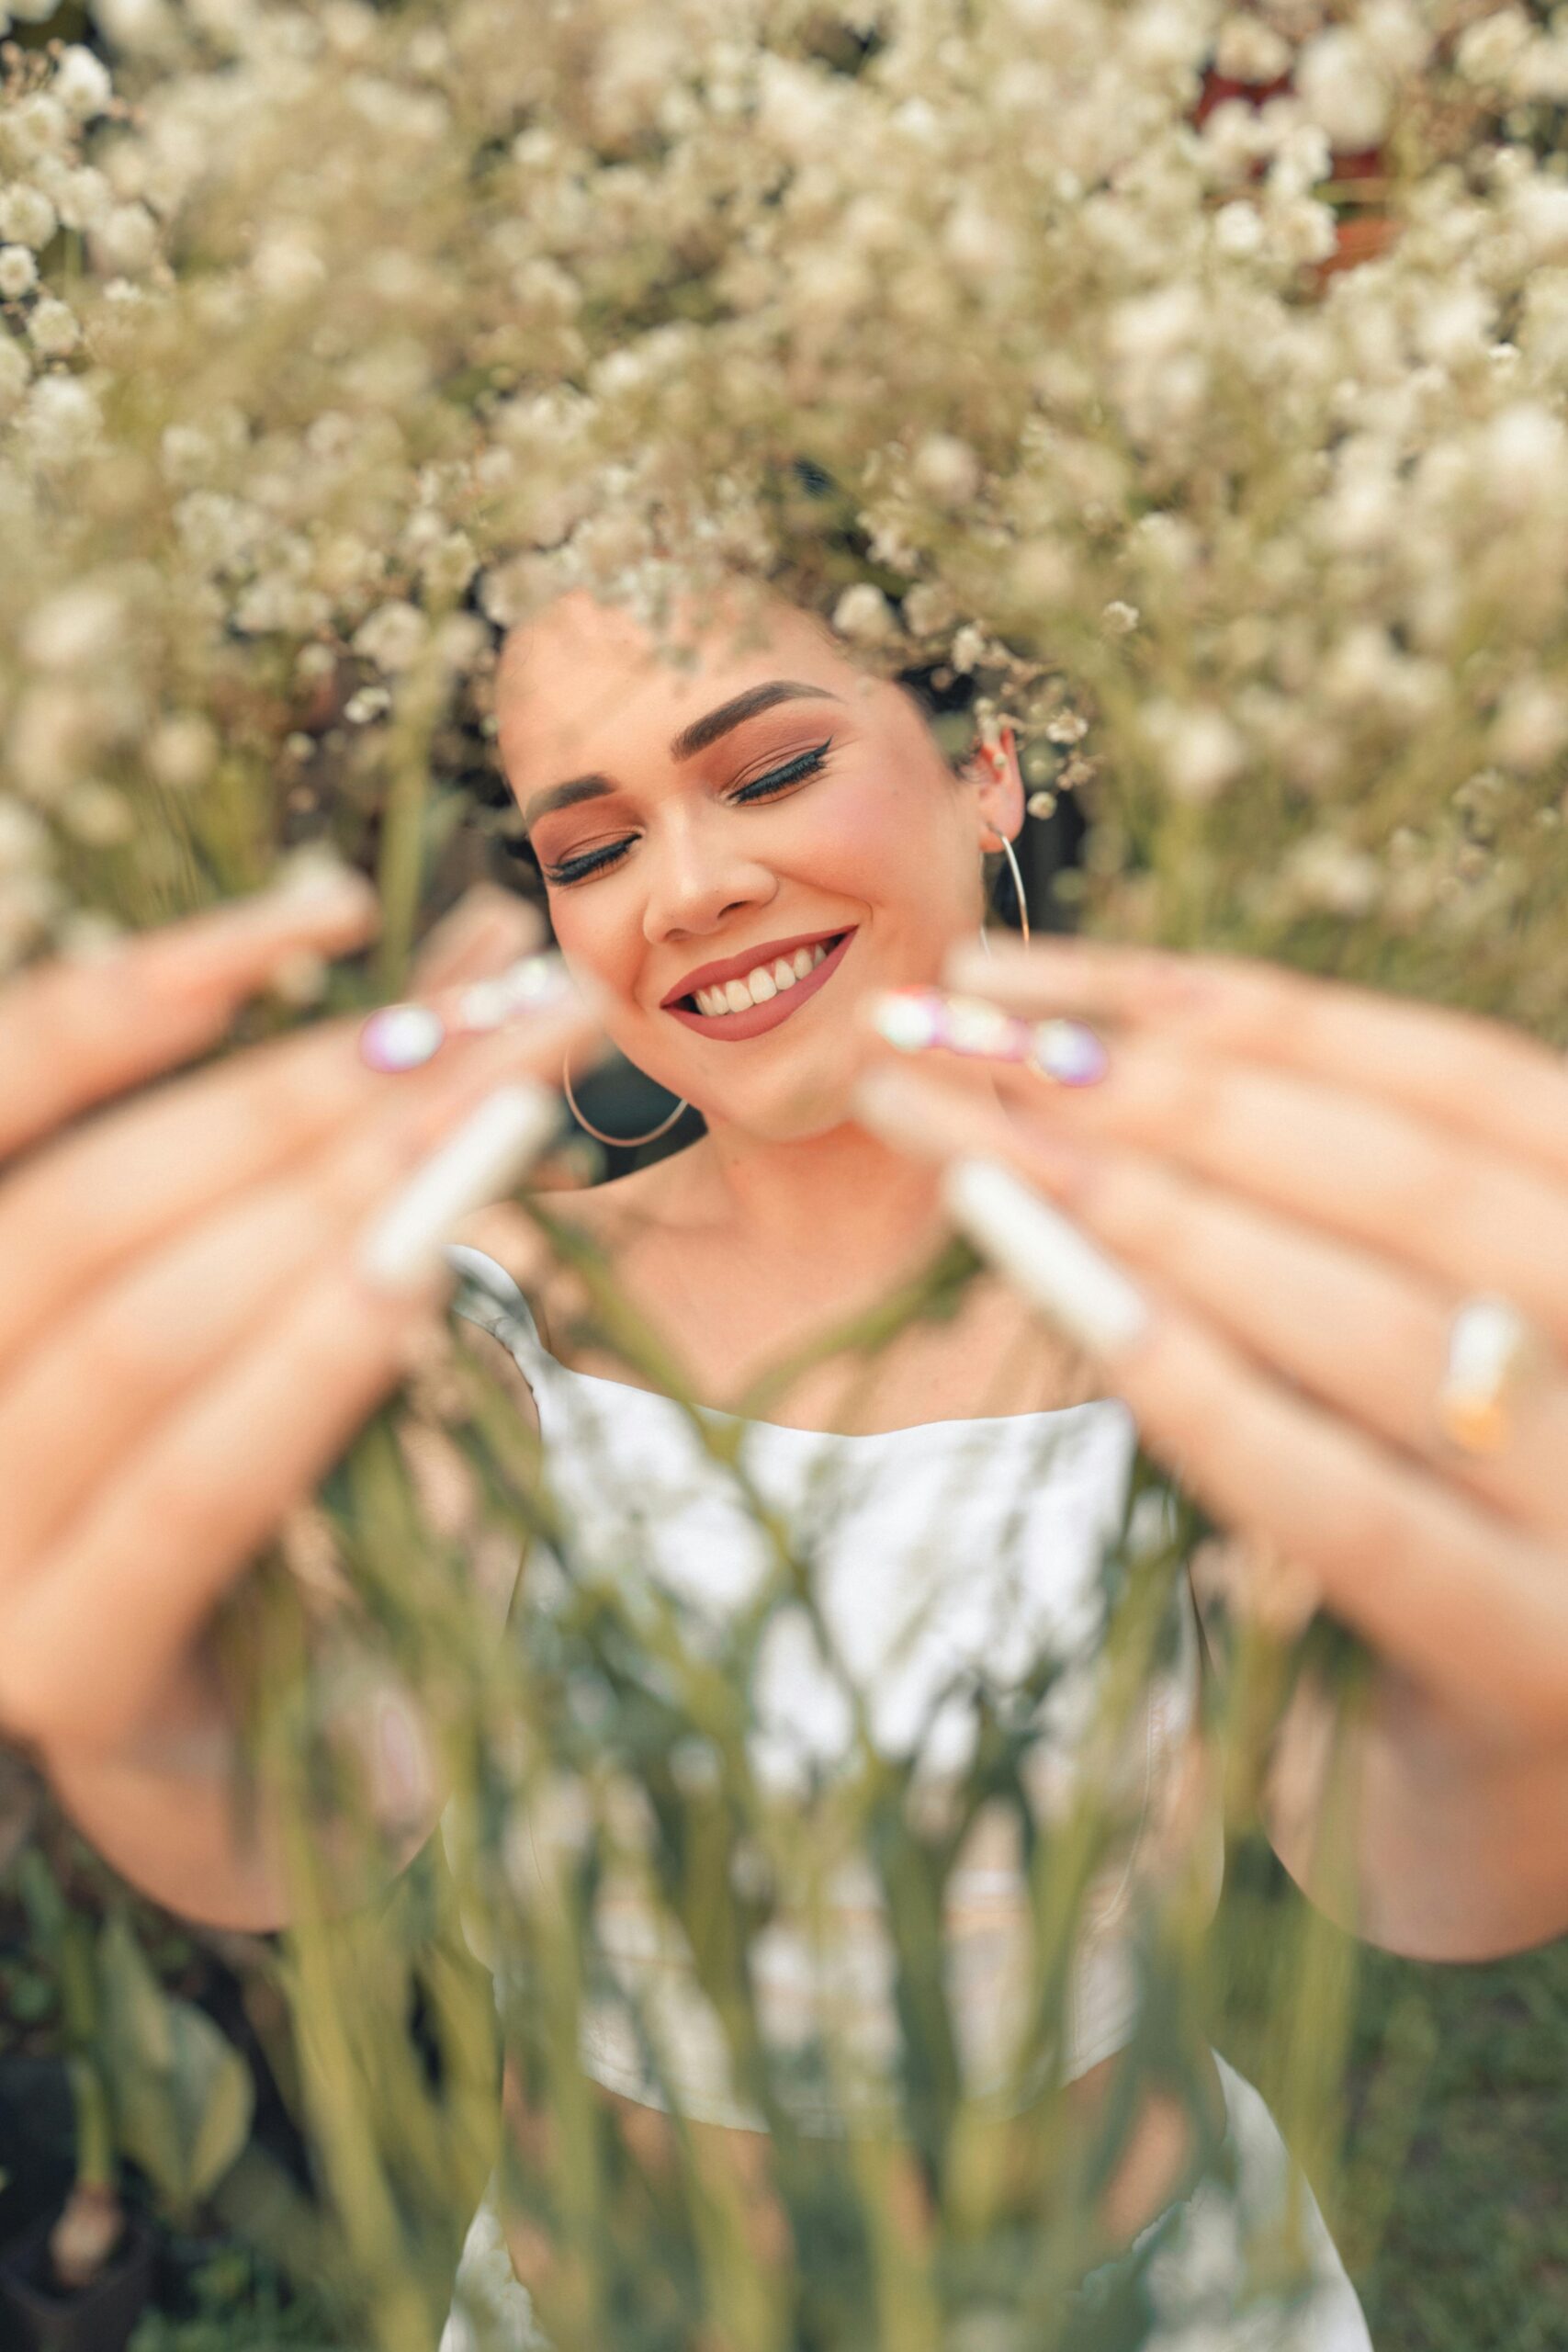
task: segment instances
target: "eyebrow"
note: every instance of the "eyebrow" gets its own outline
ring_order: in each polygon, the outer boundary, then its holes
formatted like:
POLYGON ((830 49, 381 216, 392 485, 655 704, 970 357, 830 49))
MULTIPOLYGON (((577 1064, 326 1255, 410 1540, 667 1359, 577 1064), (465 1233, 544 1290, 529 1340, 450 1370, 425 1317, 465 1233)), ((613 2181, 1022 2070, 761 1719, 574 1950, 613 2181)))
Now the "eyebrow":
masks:
MULTIPOLYGON (((784 702, 803 698, 842 700, 841 696, 819 686, 789 680, 772 680, 750 687, 689 724, 671 740, 667 750, 675 763, 687 762, 751 718, 784 702)), ((592 772, 547 788, 531 797, 523 811, 525 829, 529 830, 545 815, 617 790, 615 780, 602 772, 592 772)))

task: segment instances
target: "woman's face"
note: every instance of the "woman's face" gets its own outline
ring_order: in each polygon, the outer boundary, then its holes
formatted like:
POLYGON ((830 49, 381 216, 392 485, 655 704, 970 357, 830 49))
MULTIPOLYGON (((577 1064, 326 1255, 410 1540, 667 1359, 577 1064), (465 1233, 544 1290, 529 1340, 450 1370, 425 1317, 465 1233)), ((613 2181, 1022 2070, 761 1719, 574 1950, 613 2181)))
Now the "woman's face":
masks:
POLYGON ((627 1057, 718 1125, 774 1141, 813 1136, 842 1124, 862 1050, 854 1004, 867 990, 934 979, 949 944, 973 932, 980 912, 981 847, 990 823, 1017 824, 998 785, 953 777, 915 702, 895 684, 858 672, 812 616, 772 599, 744 644, 732 616, 683 629, 694 664, 676 669, 632 616, 574 591, 513 636, 502 661, 497 704, 500 752, 546 880, 557 939, 570 966, 595 976, 610 997, 605 1027, 627 1057))

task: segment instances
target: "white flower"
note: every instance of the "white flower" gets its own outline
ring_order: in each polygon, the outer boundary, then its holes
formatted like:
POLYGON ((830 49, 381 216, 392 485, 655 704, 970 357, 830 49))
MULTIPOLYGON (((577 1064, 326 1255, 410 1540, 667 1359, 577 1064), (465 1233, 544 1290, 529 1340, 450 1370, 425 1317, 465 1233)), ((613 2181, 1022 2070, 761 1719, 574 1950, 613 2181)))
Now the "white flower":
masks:
POLYGON ((1547 483, 1561 483, 1568 445, 1562 422, 1545 407, 1530 401, 1511 403, 1493 418, 1481 437, 1483 477, 1497 501, 1506 511, 1523 513, 1536 503, 1547 483))
POLYGON ((38 282, 37 266, 30 249, 19 244, 0 245, 0 298, 16 300, 29 292, 38 282))
POLYGON ((1536 678, 1526 678, 1510 687, 1502 699, 1491 731, 1490 747, 1494 756, 1507 766, 1530 774, 1551 763, 1568 744, 1568 694, 1561 685, 1536 678))
POLYGON ((1384 876, 1376 858, 1327 833, 1311 836, 1294 845, 1283 861, 1282 874, 1288 889, 1304 905, 1348 918, 1365 917, 1378 902, 1384 876))
POLYGON ((136 277, 150 268, 157 256, 158 234, 156 222, 145 205, 138 201, 114 206, 104 218, 91 225, 89 235, 94 265, 100 274, 136 277))
POLYGON ((1156 748, 1169 788, 1175 798, 1201 807, 1213 800, 1240 772, 1247 753, 1245 740, 1223 712, 1211 706, 1181 706, 1167 698, 1158 698, 1145 709, 1144 729, 1156 748))
POLYGON ((1231 257, 1243 257, 1256 253, 1265 242, 1263 225, 1257 205, 1244 199, 1237 199, 1222 206, 1213 218, 1213 241, 1219 251, 1231 257))
POLYGON ((99 663, 121 643, 125 616, 119 595, 104 584, 88 581, 51 596, 30 616, 20 633, 23 656, 33 667, 61 673, 99 663))
POLYGON ((75 349, 80 341, 80 330, 74 315, 67 304, 56 299, 45 299, 37 304, 28 321, 28 334, 36 348, 46 357, 64 357, 75 349))
POLYGON ((78 378, 63 375, 46 375, 32 384, 24 404, 23 427, 34 457, 44 463, 63 463, 82 457, 98 441, 102 425, 102 410, 94 390, 78 378))
POLYGON ((831 618, 834 630, 852 642, 870 644, 886 639, 893 632, 893 615, 883 591, 873 583, 862 582, 846 588, 839 598, 831 618))
POLYGON ((353 640, 354 650, 387 673, 395 674, 412 667, 423 650, 429 634, 429 619, 417 606, 405 600, 391 600, 379 606, 363 621, 353 640))
POLYGON ((954 635, 950 650, 951 665, 961 673, 967 674, 983 660, 986 650, 986 640, 983 631, 971 621, 964 625, 954 635))
POLYGON ((1523 8, 1510 5, 1485 15, 1464 29, 1456 44, 1455 62, 1461 74, 1479 86, 1506 81, 1513 65, 1530 44, 1533 28, 1523 8))
POLYGON ((1267 217, 1269 241, 1276 253, 1292 263, 1303 265, 1322 261, 1337 251, 1337 227, 1336 216, 1328 205, 1303 197, 1270 202, 1267 217))
POLYGON ((902 610, 906 625, 915 636, 935 635, 951 628, 953 616, 952 594, 939 582, 921 582, 912 586, 903 598, 902 610))
POLYGON ((1517 192, 1506 216, 1527 239, 1533 258, 1538 262, 1559 262, 1568 259, 1568 187, 1558 182, 1536 181, 1517 192))
POLYGON ((77 122, 85 122, 105 112, 112 94, 112 82, 107 69, 93 52, 80 45, 70 45, 62 53, 51 87, 53 95, 77 122))
POLYGON ((1293 83, 1307 118, 1320 126, 1338 153, 1370 150, 1381 142, 1389 122, 1390 93, 1384 75, 1368 44, 1352 29, 1336 26, 1308 42, 1298 56, 1293 83))
POLYGON ((144 754, 148 770, 164 787, 176 792, 192 791, 207 779, 217 759, 218 742, 214 728, 205 717, 194 712, 175 712, 160 719, 148 738, 144 754))
POLYGON ((468 675, 481 666, 491 650, 491 633, 477 616, 468 613, 452 613, 437 628, 434 640, 437 656, 445 669, 455 675, 468 675))
POLYGON ((1289 70, 1292 51, 1281 35, 1258 16, 1236 14, 1227 17, 1220 28, 1213 59, 1220 75, 1247 85, 1260 85, 1276 81, 1289 70))
POLYGON ((1137 606, 1120 599, 1112 599, 1102 607, 1101 620, 1109 634, 1120 636, 1129 634, 1137 628, 1141 616, 1137 606))
POLYGON ((46 246, 54 235, 59 221, 53 206, 39 188, 27 182, 17 182, 0 191, 0 242, 23 245, 37 251, 46 246))
POLYGON ((968 445, 953 435, 938 433, 926 437, 914 456, 912 473, 917 484, 938 503, 948 507, 960 507, 973 501, 979 488, 981 476, 978 459, 968 445))
POLYGON ((95 0, 94 13, 101 28, 117 48, 129 51, 157 48, 169 37, 174 25, 166 0, 95 0))

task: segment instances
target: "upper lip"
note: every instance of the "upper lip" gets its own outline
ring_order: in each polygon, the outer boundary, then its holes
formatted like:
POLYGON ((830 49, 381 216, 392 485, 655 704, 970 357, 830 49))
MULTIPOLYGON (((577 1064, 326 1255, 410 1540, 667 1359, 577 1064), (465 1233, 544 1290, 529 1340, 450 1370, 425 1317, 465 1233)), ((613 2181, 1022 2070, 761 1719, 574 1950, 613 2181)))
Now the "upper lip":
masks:
POLYGON ((696 967, 675 984, 660 1001, 660 1009, 668 1008, 700 989, 705 989, 746 975, 801 948, 837 940, 851 926, 845 925, 764 943, 734 955, 696 967))

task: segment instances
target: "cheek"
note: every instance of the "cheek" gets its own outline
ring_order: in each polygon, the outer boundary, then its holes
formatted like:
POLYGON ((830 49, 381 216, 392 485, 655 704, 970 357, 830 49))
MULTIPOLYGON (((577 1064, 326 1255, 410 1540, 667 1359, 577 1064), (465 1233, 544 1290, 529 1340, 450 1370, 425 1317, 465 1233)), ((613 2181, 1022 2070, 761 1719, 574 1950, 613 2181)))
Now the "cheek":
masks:
POLYGON ((802 843, 811 859, 808 876, 803 860, 795 870, 826 888, 893 913, 905 907, 925 918, 950 909, 967 910, 978 854, 964 828, 960 797, 942 780, 892 776, 852 779, 812 817, 809 840, 802 843))
POLYGON ((635 904, 624 890, 618 891, 607 883, 553 894, 549 910, 556 944, 572 969, 591 975, 612 999, 612 1013, 623 1004, 629 1014, 632 992, 646 948, 635 904))

